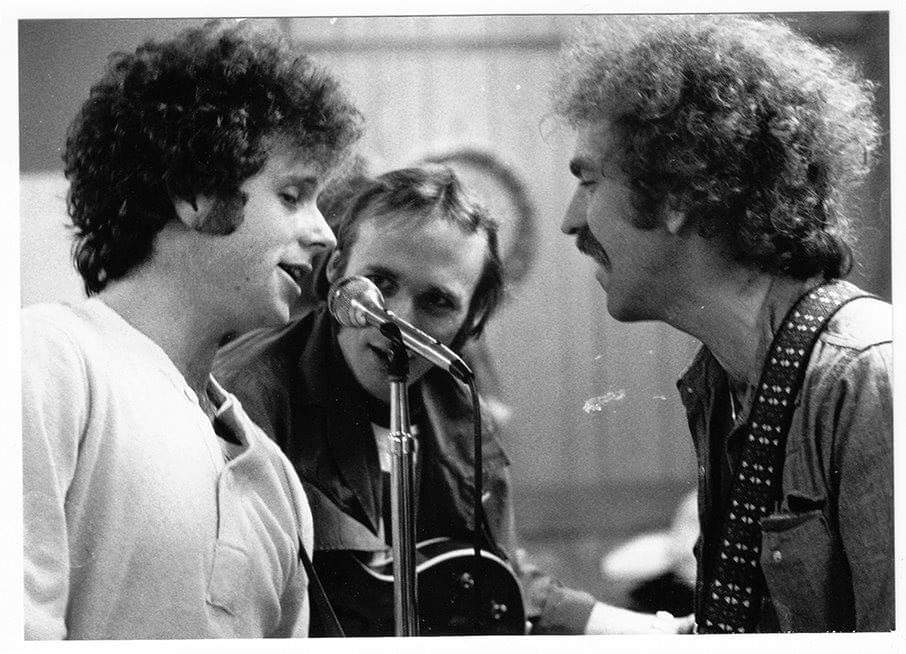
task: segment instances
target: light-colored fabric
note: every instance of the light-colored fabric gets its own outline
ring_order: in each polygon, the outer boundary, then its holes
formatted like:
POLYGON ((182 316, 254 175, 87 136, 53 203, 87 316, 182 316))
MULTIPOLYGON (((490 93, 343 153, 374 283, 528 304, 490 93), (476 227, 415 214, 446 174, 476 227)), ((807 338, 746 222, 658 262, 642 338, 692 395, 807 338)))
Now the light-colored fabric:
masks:
POLYGON ((39 305, 22 310, 25 638, 30 639, 123 639, 305 636, 308 628, 307 578, 298 558, 299 541, 312 547, 312 520, 306 497, 286 458, 246 415, 236 398, 222 391, 219 421, 242 443, 226 462, 220 440, 185 380, 163 351, 96 298, 75 306, 39 305))

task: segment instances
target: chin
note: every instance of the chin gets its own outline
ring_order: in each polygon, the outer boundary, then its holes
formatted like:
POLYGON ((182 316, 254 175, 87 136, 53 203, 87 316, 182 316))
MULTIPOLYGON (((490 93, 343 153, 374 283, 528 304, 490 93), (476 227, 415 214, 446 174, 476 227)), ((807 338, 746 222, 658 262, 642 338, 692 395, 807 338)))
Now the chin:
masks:
POLYGON ((282 326, 288 323, 291 317, 291 311, 289 306, 281 305, 272 315, 267 326, 276 327, 282 326))
POLYGON ((606 305, 609 314, 616 320, 623 323, 642 321, 651 319, 650 317, 633 305, 620 302, 618 298, 608 292, 606 305))
POLYGON ((285 304, 281 303, 265 307, 261 307, 254 314, 250 313, 246 315, 245 323, 242 327, 243 331, 248 331, 261 328, 270 328, 282 326, 288 322, 290 318, 290 308, 285 304))
MULTIPOLYGON (((383 401, 389 403, 390 399, 390 391, 391 385, 388 374, 382 369, 375 368, 366 370, 357 370, 353 369, 353 373, 360 386, 368 392, 371 396, 383 401)), ((412 385, 419 381, 426 371, 419 367, 412 366, 407 377, 407 385, 412 385)))
POLYGON ((385 402, 389 402, 390 396, 390 383, 387 377, 381 378, 378 373, 363 375, 355 373, 358 371, 353 371, 354 376, 359 384, 368 394, 377 399, 385 402))

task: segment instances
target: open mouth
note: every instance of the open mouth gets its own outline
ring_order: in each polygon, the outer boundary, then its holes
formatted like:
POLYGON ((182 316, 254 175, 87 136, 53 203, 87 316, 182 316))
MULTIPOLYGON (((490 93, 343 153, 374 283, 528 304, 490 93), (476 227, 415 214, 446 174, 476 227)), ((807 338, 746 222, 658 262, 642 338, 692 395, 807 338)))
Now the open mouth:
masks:
POLYGON ((298 287, 302 288, 311 272, 311 266, 307 264, 295 264, 284 262, 279 262, 278 267, 289 276, 298 287))
MULTIPOLYGON (((389 346, 385 349, 371 344, 367 344, 368 349, 372 351, 376 358, 385 365, 389 367, 392 362, 392 352, 389 346)), ((406 354, 411 364, 415 357, 414 353, 407 349, 406 354)))

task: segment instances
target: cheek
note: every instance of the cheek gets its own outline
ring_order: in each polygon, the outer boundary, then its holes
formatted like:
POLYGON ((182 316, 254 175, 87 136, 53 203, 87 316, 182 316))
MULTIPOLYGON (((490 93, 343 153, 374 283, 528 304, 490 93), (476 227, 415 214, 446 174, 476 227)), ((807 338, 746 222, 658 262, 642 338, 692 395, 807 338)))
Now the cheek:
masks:
POLYGON ((271 257, 261 244, 245 242, 238 247, 232 247, 218 258, 215 265, 216 269, 215 274, 221 285, 225 285, 235 292, 254 287, 261 293, 271 288, 275 282, 279 282, 277 268, 271 257))
POLYGON ((588 203, 586 211, 586 222, 593 236, 599 239, 606 223, 609 213, 607 205, 597 200, 593 200, 588 203))
MULTIPOLYGON (((366 338, 371 328, 359 328, 341 327, 338 332, 337 337, 337 341, 344 353, 355 353, 360 348, 366 347, 366 338)), ((351 359, 356 360, 357 356, 350 356, 351 359)), ((380 342, 376 338, 375 342, 380 342)))
POLYGON ((421 328, 427 332, 438 340, 448 345, 455 337, 458 333, 466 318, 467 312, 463 311, 455 315, 442 318, 435 317, 425 322, 426 327, 421 328))
POLYGON ((245 219, 245 208, 244 197, 237 196, 229 199, 216 198, 211 209, 196 227, 201 232, 216 235, 230 235, 240 228, 245 219))

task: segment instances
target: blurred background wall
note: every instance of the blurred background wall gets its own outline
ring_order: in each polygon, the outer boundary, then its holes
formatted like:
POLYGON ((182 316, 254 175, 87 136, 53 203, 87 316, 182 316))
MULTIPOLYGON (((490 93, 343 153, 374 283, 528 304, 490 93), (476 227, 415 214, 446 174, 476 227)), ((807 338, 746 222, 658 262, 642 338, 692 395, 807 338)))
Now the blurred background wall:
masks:
MULTIPOLYGON (((486 334, 514 417, 505 445, 513 464, 519 528, 530 556, 569 583, 618 602, 621 589, 602 583, 597 567, 601 554, 630 535, 666 526, 681 494, 695 486, 696 472, 685 419, 673 384, 696 349, 693 339, 662 325, 620 325, 607 316, 603 296, 592 275, 591 265, 557 228, 574 186, 567 168, 574 137, 548 114, 548 85, 557 74, 556 52, 580 20, 573 16, 490 16, 486 17, 276 18, 263 21, 301 40, 310 54, 339 77, 368 120, 362 151, 376 172, 410 163, 426 154, 462 145, 488 148, 526 183, 537 211, 535 261, 486 334)), ((102 70, 107 53, 117 49, 131 50, 148 37, 164 37, 201 20, 31 20, 19 22, 21 304, 80 298, 82 288, 70 264, 60 153, 68 124, 102 70)), ((888 23, 886 13, 789 14, 782 17, 820 42, 836 46, 861 63, 866 75, 880 83, 878 108, 888 132, 888 23)), ((885 147, 881 163, 851 208, 863 226, 854 281, 890 300, 889 147, 885 147)))

